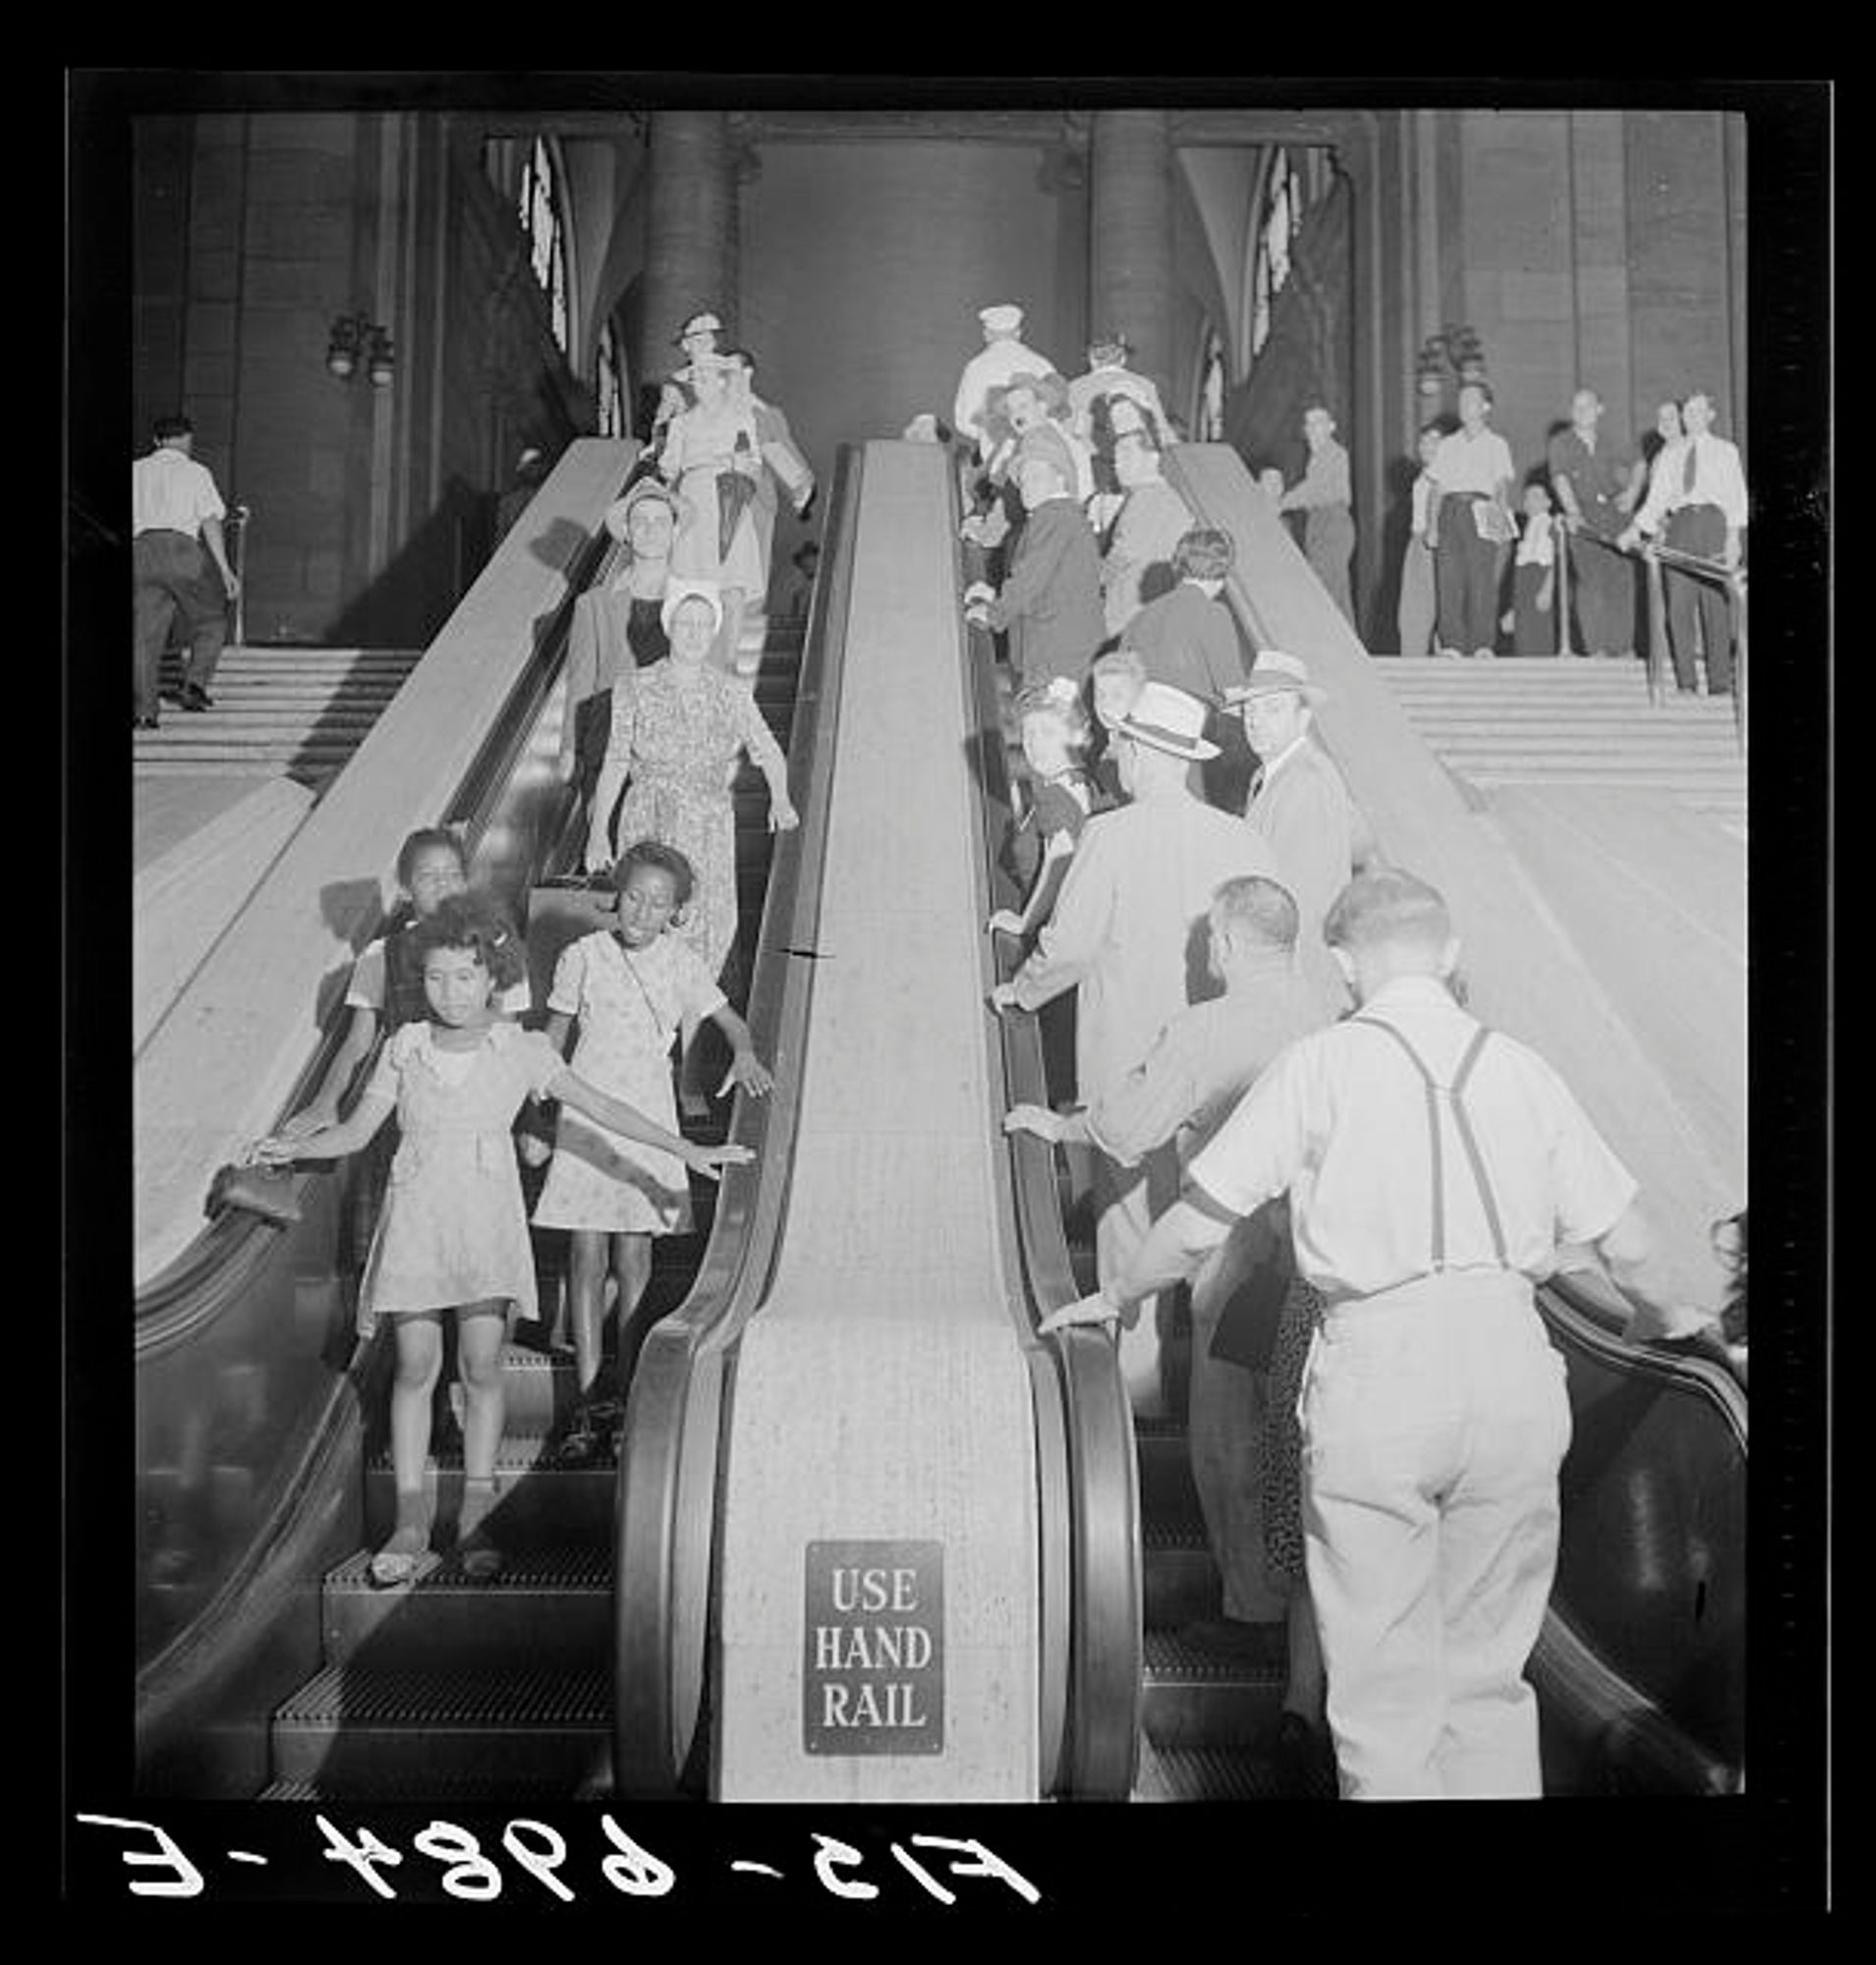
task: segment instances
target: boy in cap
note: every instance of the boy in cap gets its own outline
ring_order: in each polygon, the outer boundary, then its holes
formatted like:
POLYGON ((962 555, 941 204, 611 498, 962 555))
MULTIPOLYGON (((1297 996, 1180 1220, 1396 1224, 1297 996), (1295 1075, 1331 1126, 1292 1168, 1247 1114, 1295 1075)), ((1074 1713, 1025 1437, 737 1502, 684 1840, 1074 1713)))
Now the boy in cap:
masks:
POLYGON ((1009 656, 1023 687, 1045 684, 1054 675, 1068 676, 1079 686, 1105 634, 1100 585, 1100 563, 1093 533, 1074 495, 1075 465, 1061 432, 1045 423, 1030 428, 1020 440, 1012 473, 1027 513, 999 594, 984 582, 974 582, 965 594, 967 622, 1009 637, 1009 656))
POLYGON ((985 345, 965 365, 955 394, 952 424, 960 440, 975 443, 980 462, 987 456, 982 419, 990 389, 1008 382, 1019 373, 1041 374, 1052 371, 1055 365, 1047 357, 1026 346, 1018 337, 1024 314, 1019 307, 1001 303, 978 310, 985 345))

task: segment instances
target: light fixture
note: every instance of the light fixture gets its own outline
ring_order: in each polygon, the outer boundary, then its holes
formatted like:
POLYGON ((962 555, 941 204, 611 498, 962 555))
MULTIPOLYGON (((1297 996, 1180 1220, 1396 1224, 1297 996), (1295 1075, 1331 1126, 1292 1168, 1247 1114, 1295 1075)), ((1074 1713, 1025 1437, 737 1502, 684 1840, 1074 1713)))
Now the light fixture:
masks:
POLYGON ((378 389, 390 386, 394 371, 394 349, 389 331, 361 312, 334 318, 325 362, 329 372, 340 379, 351 380, 363 359, 370 382, 378 389))

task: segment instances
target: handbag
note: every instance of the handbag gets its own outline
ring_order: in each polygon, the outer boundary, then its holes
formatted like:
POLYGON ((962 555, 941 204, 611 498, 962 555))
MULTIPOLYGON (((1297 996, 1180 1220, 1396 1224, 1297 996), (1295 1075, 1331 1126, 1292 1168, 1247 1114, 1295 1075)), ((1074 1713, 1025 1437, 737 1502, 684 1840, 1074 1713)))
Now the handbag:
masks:
POLYGON ((1238 1246, 1231 1251, 1233 1267, 1240 1279, 1226 1298, 1210 1345, 1210 1357, 1259 1372, 1271 1369, 1283 1307, 1295 1274, 1288 1199, 1285 1193, 1265 1204, 1233 1231, 1238 1246))
POLYGON ((241 1165, 226 1162, 213 1175, 203 1210, 212 1220, 231 1207, 254 1213, 279 1227, 300 1223, 303 1217, 294 1172, 289 1168, 270 1168, 258 1164, 241 1165))

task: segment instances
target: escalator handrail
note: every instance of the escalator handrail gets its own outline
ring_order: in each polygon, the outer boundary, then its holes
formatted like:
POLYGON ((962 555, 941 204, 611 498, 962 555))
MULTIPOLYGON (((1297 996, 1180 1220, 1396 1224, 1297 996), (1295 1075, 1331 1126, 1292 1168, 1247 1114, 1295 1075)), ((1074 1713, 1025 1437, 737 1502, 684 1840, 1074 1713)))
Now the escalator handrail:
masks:
MULTIPOLYGON (((1143 1581, 1137 1460, 1129 1402, 1112 1339, 1085 1326, 1070 1326, 1045 1339, 1056 1366, 1067 1448, 1071 1562, 1068 1698, 1057 1791, 1079 1798, 1125 1798, 1136 1776, 1142 1695, 1143 1581)), ((1032 1309, 1038 1319, 1078 1297, 1064 1230, 1052 1147, 1020 1134, 1005 1142, 1018 1236, 1032 1309)), ((995 816, 1008 810, 1009 789, 995 679, 985 637, 975 636, 972 654, 987 892, 996 879, 995 816)), ((1007 1016, 997 1020, 1004 1104, 1048 1102, 1040 1028, 1035 1017, 1007 1016)), ((1018 957, 1012 952, 995 956, 999 981, 1014 973, 1018 957)), ((952 533, 956 536, 958 515, 953 478, 952 533)), ((1045 1633, 1045 1657, 1054 1641, 1045 1633)))
POLYGON ((730 1135, 756 1148, 755 1161, 725 1171, 703 1263, 685 1301, 648 1333, 634 1371, 618 1471, 614 1577, 614 1789, 622 1795, 654 1796, 678 1792, 694 1740, 703 1676, 716 1510, 721 1410, 729 1349, 766 1298, 781 1248, 802 1093, 800 1070, 810 1016, 863 461, 859 447, 843 446, 835 466, 822 565, 803 647, 788 759, 802 822, 776 840, 746 1018, 758 1052, 770 1060, 776 1084, 766 1101, 735 1097, 730 1135))
MULTIPOLYGON (((159 1358, 212 1323, 243 1293, 275 1253, 282 1230, 256 1216, 230 1208, 200 1234, 168 1265, 136 1293, 136 1354, 140 1360, 159 1358)), ((573 609, 580 593, 606 574, 620 548, 600 528, 570 564, 564 596, 539 632, 535 656, 511 689, 443 814, 442 822, 462 826, 467 857, 472 858, 495 797, 513 772, 520 751, 561 670, 573 609)), ((275 1123, 298 1111, 320 1082, 344 1036, 350 1013, 338 1000, 275 1123)), ((296 1197, 327 1169, 309 1165, 292 1175, 296 1197)), ((371 931, 380 932, 388 908, 371 931)))

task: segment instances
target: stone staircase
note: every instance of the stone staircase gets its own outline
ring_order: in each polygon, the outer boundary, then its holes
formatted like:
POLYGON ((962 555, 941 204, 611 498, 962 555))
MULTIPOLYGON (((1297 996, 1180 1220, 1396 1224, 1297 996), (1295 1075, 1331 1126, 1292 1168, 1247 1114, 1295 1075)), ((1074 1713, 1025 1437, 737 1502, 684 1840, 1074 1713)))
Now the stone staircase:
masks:
POLYGON ((1454 775, 1489 798, 1495 786, 1561 785, 1665 792, 1743 838, 1746 823, 1745 761, 1737 738, 1732 698, 1668 698, 1658 706, 1649 705, 1643 663, 1578 659, 1413 660, 1383 658, 1373 666, 1393 688, 1415 730, 1454 775))
POLYGON ((215 707, 199 713, 184 713, 169 697, 181 687, 182 656, 166 656, 162 672, 163 705, 160 729, 135 732, 135 770, 140 774, 289 776, 319 789, 342 768, 421 657, 422 649, 397 649, 233 646, 225 649, 211 687, 215 707))

